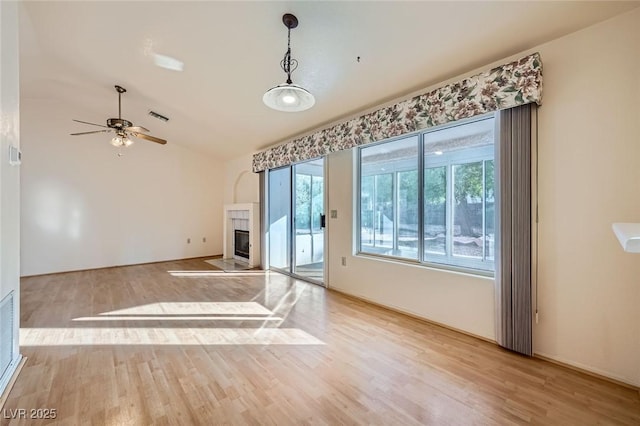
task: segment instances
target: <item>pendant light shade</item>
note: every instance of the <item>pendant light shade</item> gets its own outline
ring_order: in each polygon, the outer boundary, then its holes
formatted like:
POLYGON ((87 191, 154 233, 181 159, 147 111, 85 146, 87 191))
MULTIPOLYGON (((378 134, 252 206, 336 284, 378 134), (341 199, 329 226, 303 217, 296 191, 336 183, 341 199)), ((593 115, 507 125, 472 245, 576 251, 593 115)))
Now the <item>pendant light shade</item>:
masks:
POLYGON ((291 58, 290 37, 291 29, 296 28, 298 24, 297 18, 291 14, 285 14, 282 21, 288 30, 288 48, 280 65, 283 70, 287 75, 286 83, 274 87, 268 90, 263 96, 263 102, 269 107, 278 111, 291 112, 303 111, 312 107, 315 103, 315 98, 309 91, 300 86, 293 84, 291 77, 291 73, 297 68, 298 64, 297 60, 291 58))
POLYGON ((305 89, 297 85, 284 83, 268 90, 263 97, 263 102, 269 107, 278 111, 293 112, 303 111, 312 107, 315 103, 315 99, 311 93, 305 89))

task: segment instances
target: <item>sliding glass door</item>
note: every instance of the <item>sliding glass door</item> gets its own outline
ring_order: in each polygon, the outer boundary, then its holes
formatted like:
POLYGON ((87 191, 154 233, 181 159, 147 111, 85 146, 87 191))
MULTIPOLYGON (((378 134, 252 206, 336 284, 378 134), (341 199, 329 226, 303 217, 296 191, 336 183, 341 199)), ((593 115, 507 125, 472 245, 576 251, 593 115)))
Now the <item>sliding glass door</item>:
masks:
POLYGON ((324 206, 324 159, 319 159, 269 171, 268 198, 269 230, 268 234, 269 248, 269 266, 273 268, 320 283, 324 282, 324 229, 325 225, 324 206))
POLYGON ((323 159, 298 164, 293 166, 294 188, 293 196, 294 202, 294 220, 293 229, 295 253, 292 273, 323 282, 324 260, 324 178, 323 173, 324 163, 323 159))
POLYGON ((291 223, 291 171, 289 167, 269 171, 268 187, 269 201, 268 206, 269 230, 268 234, 269 260, 270 267, 279 269, 288 270, 291 264, 290 245, 291 223))

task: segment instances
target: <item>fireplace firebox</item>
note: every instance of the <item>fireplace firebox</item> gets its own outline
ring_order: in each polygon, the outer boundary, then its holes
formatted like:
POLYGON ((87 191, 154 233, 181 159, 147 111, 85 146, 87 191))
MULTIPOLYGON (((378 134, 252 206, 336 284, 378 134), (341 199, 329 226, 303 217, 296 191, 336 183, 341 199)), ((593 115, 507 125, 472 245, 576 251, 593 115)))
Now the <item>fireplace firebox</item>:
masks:
POLYGON ((234 230, 234 255, 249 260, 249 235, 250 235, 249 231, 241 230, 234 230))

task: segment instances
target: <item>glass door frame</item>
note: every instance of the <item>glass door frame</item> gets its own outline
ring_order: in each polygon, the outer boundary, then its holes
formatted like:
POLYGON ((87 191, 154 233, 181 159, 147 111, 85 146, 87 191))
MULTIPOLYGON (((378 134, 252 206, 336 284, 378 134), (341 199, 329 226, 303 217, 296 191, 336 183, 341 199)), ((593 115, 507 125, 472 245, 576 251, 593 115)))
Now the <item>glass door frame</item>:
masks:
POLYGON ((326 183, 326 170, 327 168, 325 156, 313 159, 307 160, 276 168, 265 170, 264 189, 264 217, 265 229, 263 234, 265 253, 265 269, 274 271, 305 281, 321 286, 326 287, 327 265, 326 259, 327 249, 327 228, 328 220, 325 219, 325 225, 323 228, 323 254, 322 263, 323 279, 319 280, 295 273, 296 252, 295 223, 295 166, 313 161, 322 160, 323 194, 323 213, 326 219, 327 196, 326 183), (271 200, 269 188, 270 171, 288 169, 290 192, 288 199, 289 207, 289 219, 287 224, 289 253, 287 253, 288 261, 288 267, 284 268, 271 266, 270 257, 271 259, 270 222, 270 206, 271 200))

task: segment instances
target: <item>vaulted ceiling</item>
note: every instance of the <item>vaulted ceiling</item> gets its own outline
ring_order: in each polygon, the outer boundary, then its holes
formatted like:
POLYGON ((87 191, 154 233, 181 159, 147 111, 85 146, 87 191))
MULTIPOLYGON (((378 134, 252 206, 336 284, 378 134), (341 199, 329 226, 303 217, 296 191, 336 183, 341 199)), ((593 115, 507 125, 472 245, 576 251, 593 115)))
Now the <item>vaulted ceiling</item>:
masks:
POLYGON ((123 117, 150 129, 154 135, 228 159, 252 152, 370 107, 436 83, 596 23, 639 6, 639 2, 371 2, 188 2, 184 1, 80 2, 28 2, 21 3, 21 90, 22 98, 54 100, 70 105, 69 132, 90 130, 70 120, 74 118, 101 123, 117 114, 115 83, 128 88, 123 100, 123 117), (261 101, 265 90, 286 80, 279 64, 286 49, 286 29, 282 23, 283 13, 294 13, 301 23, 292 32, 292 53, 300 65, 291 78, 316 96, 316 105, 308 111, 293 114, 268 109, 261 101), (154 65, 154 54, 168 55, 185 63, 183 71, 168 70, 154 65), (166 124, 146 114, 151 109, 171 118, 166 124))

